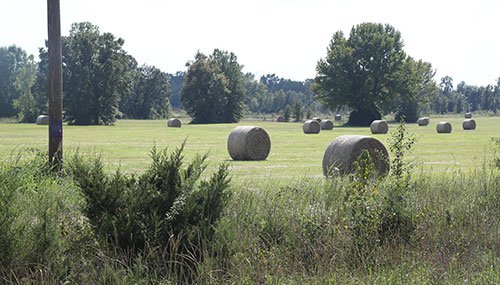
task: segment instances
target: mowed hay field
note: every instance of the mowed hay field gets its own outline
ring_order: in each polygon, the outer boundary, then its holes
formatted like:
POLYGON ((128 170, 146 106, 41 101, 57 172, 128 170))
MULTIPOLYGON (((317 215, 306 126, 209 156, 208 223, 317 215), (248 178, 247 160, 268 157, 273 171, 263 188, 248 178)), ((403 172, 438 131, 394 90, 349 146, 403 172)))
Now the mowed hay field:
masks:
MULTIPOLYGON (((159 149, 167 147, 172 150, 186 141, 184 156, 189 159, 198 154, 209 153, 209 170, 224 162, 230 162, 233 180, 280 181, 307 178, 319 179, 323 178, 321 165, 324 152, 331 141, 341 135, 369 135, 379 139, 388 148, 391 133, 397 128, 398 124, 389 124, 389 132, 385 134, 372 135, 369 127, 356 128, 335 126, 331 131, 324 130, 317 134, 303 134, 302 123, 281 123, 258 120, 244 120, 237 124, 189 125, 185 119, 181 128, 168 128, 165 120, 118 120, 114 126, 64 126, 64 147, 65 155, 74 154, 77 150, 84 155, 100 155, 109 169, 120 167, 124 172, 141 172, 151 161, 149 154, 154 145, 159 149), (232 129, 240 125, 253 125, 265 128, 271 139, 271 151, 266 161, 232 161, 227 150, 227 138, 232 129)), ((467 171, 476 169, 492 156, 492 137, 500 137, 500 117, 474 117, 477 124, 476 130, 466 131, 462 129, 463 116, 458 116, 431 117, 431 123, 424 127, 413 124, 407 125, 409 131, 416 134, 418 140, 412 155, 419 164, 418 168, 425 172, 438 172, 467 171), (453 127, 452 134, 437 134, 435 125, 440 121, 449 121, 453 127)), ((2 123, 0 127, 0 155, 3 160, 15 157, 21 149, 32 148, 46 150, 48 141, 48 126, 39 126, 32 124, 2 123)))

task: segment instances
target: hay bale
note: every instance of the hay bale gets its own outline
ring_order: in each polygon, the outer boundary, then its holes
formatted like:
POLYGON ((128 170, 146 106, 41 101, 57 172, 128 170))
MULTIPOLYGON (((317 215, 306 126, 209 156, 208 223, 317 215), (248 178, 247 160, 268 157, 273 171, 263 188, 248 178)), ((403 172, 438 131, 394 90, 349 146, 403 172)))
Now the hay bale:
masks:
POLYGON ((228 137, 227 146, 229 154, 233 160, 265 160, 269 154, 271 147, 271 143, 270 138, 265 129, 257 126, 238 126, 232 130, 228 137))
POLYGON ((325 119, 326 120, 321 120, 320 124, 321 130, 332 130, 334 126, 333 122, 331 120, 325 119))
POLYGON ((176 118, 172 118, 167 121, 167 126, 170 127, 180 128, 182 124, 180 120, 176 118))
POLYGON ((471 112, 467 112, 466 114, 465 112, 465 118, 468 119, 472 118, 472 113, 471 112))
POLYGON ((452 131, 452 125, 448 122, 442 121, 444 122, 438 122, 436 126, 436 129, 437 133, 451 133, 452 131))
POLYGON ((471 119, 465 119, 463 122, 463 129, 466 130, 475 130, 476 128, 476 124, 475 120, 470 118, 471 119))
POLYGON ((285 117, 283 116, 278 116, 277 118, 277 122, 285 122, 285 117))
POLYGON ((48 115, 39 115, 36 120, 36 125, 49 125, 49 119, 48 115))
POLYGON ((384 120, 375 120, 371 123, 370 127, 371 133, 374 134, 386 134, 388 131, 388 125, 386 121, 384 120))
POLYGON ((318 121, 314 120, 308 120, 304 122, 303 127, 303 132, 306 134, 317 134, 320 132, 321 128, 320 124, 318 121))
POLYGON ((430 118, 428 117, 422 117, 417 120, 417 124, 420 126, 425 126, 429 125, 430 121, 430 118))
POLYGON ((312 120, 314 120, 318 122, 319 123, 320 123, 322 119, 318 117, 313 117, 312 120))
POLYGON ((335 121, 341 121, 342 120, 342 116, 340 114, 336 114, 334 118, 335 121))
POLYGON ((331 142, 325 151, 322 164, 323 168, 323 174, 327 177, 337 174, 344 175, 351 173, 354 169, 354 163, 365 149, 368 151, 374 163, 376 169, 379 175, 382 175, 388 172, 390 167, 389 162, 389 156, 386 148, 380 141, 372 137, 357 135, 344 135, 339 137, 338 137, 331 142))

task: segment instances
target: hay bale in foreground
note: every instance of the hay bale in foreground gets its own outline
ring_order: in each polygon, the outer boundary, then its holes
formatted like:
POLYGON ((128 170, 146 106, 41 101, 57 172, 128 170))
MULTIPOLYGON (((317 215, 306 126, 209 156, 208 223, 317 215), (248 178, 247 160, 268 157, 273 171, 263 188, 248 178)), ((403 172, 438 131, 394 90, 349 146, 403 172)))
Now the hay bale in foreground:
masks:
POLYGON ((232 130, 228 137, 227 146, 229 154, 233 160, 265 160, 270 153, 271 145, 270 137, 269 136, 265 129, 257 126, 238 126, 232 130))
POLYGON ((36 120, 36 125, 49 125, 49 119, 48 115, 39 115, 36 120))
POLYGON ((451 133, 452 131, 452 125, 448 122, 442 121, 444 122, 438 122, 436 126, 436 129, 437 133, 451 133))
POLYGON ((306 134, 317 134, 320 132, 321 128, 320 124, 318 121, 314 120, 308 120, 304 122, 303 127, 303 132, 306 134))
POLYGON ((428 117, 422 117, 417 120, 417 124, 420 126, 425 126, 429 125, 430 121, 430 118, 428 117))
POLYGON ((277 122, 285 122, 285 117, 283 116, 278 116, 277 118, 277 122))
POLYGON ((475 130, 476 128, 476 123, 474 119, 465 119, 463 122, 463 129, 466 130, 475 130))
POLYGON ((468 119, 472 118, 472 113, 471 112, 467 112, 466 114, 465 112, 465 118, 468 119))
POLYGON ((384 120, 375 120, 371 123, 370 128, 372 134, 386 134, 388 131, 388 125, 386 121, 384 120))
POLYGON ((318 122, 319 123, 320 123, 322 119, 319 117, 313 117, 312 120, 314 120, 318 122))
POLYGON ((388 172, 390 167, 389 162, 389 156, 386 148, 380 141, 372 137, 357 135, 343 135, 333 140, 327 148, 324 154, 322 165, 324 175, 327 177, 338 174, 343 175, 351 173, 354 169, 354 163, 365 149, 368 151, 374 163, 376 169, 379 175, 383 175, 388 172))
POLYGON ((342 116, 340 114, 336 114, 334 118, 335 121, 341 121, 342 120, 342 116))
POLYGON ((332 130, 334 126, 333 122, 331 120, 325 119, 326 120, 321 120, 320 124, 321 130, 332 130))
POLYGON ((169 127, 173 127, 180 128, 182 124, 180 120, 176 118, 172 118, 167 121, 167 126, 169 127))

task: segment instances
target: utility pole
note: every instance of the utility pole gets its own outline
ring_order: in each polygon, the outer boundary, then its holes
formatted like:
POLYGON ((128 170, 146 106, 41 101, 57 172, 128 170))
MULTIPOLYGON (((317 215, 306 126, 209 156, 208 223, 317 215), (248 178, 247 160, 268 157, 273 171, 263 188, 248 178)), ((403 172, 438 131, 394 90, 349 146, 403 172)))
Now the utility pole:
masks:
POLYGON ((62 123, 62 59, 61 34, 60 15, 60 0, 47 0, 48 22, 48 66, 49 72, 48 76, 49 100, 49 165, 55 169, 60 170, 62 166, 63 156, 62 140, 63 136, 62 123))

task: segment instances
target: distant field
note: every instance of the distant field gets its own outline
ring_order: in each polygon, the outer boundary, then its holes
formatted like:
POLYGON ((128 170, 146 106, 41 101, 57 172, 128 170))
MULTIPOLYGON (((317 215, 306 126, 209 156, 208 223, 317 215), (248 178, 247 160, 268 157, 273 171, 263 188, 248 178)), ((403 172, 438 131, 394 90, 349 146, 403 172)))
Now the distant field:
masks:
MULTIPOLYGON (((307 135, 302 133, 302 123, 278 123, 274 122, 245 120, 237 124, 190 125, 185 122, 182 128, 166 128, 166 120, 120 120, 113 126, 64 126, 64 142, 65 154, 74 153, 78 148, 84 155, 96 153, 101 155, 109 168, 120 167, 127 172, 139 172, 150 162, 149 153, 154 144, 159 149, 166 147, 173 149, 186 140, 185 154, 188 159, 198 153, 202 154, 208 152, 211 169, 222 162, 230 161, 233 177, 240 180, 247 180, 267 178, 274 181, 305 178, 322 178, 321 162, 323 154, 330 141, 338 136, 349 134, 371 135, 369 128, 357 128, 337 127, 332 131, 323 131, 317 135, 307 135), (257 125, 266 129, 271 137, 272 144, 271 153, 266 161, 251 162, 231 161, 226 146, 228 134, 236 125, 257 125)), ((457 170, 470 170, 482 165, 484 160, 492 154, 492 137, 500 137, 500 117, 476 117, 477 127, 476 131, 463 131, 462 126, 463 116, 432 117, 430 126, 420 127, 415 124, 408 124, 409 131, 415 133, 418 139, 413 156, 421 165, 423 171, 442 172, 457 170), (436 134, 435 124, 442 119, 452 122, 453 130, 451 134, 436 134)), ((4 159, 16 154, 21 149, 29 147, 47 149, 48 134, 47 127, 32 124, 0 123, 0 156, 4 159)), ((390 134, 398 125, 391 123, 389 133, 385 135, 373 135, 387 146, 390 134)))

